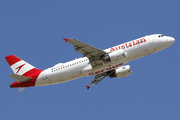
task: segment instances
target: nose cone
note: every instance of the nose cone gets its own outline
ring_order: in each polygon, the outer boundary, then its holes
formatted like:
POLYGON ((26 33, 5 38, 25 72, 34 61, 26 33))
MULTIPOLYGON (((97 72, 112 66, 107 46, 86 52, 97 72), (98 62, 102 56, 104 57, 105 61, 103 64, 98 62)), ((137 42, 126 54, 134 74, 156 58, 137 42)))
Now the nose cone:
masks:
POLYGON ((172 36, 170 40, 172 43, 172 45, 175 41, 175 40, 172 36))
POLYGON ((166 44, 169 46, 173 44, 175 40, 173 37, 167 37, 166 40, 166 44))

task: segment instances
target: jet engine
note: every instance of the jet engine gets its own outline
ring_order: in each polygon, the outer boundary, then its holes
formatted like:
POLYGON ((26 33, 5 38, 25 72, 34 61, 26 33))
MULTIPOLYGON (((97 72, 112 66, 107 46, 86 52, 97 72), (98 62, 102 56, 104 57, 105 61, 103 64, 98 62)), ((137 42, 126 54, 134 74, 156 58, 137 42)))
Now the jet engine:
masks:
POLYGON ((109 76, 111 78, 118 77, 119 78, 127 76, 131 74, 132 73, 131 69, 129 65, 125 65, 127 66, 123 66, 121 67, 116 69, 114 73, 109 76))
POLYGON ((117 50, 112 52, 108 54, 103 57, 103 61, 107 62, 108 61, 118 61, 124 58, 127 58, 127 52, 126 54, 122 48, 121 50, 117 50))

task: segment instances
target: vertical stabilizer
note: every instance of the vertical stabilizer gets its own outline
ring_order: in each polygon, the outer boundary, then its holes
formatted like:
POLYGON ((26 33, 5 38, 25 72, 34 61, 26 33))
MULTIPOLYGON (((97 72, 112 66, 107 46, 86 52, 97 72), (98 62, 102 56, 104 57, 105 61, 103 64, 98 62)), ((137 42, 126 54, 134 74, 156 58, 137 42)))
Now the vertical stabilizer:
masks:
POLYGON ((29 71, 35 68, 35 67, 31 65, 23 60, 22 60, 19 58, 13 55, 12 55, 5 57, 5 58, 10 66, 14 73, 14 74, 23 75, 29 71))
POLYGON ((8 55, 10 56, 6 56, 5 58, 10 66, 14 73, 15 74, 11 74, 10 77, 14 79, 17 82, 12 83, 10 87, 21 87, 22 91, 23 90, 22 88, 26 87, 35 86, 35 82, 37 78, 42 71, 43 70, 40 70, 31 65, 23 60, 19 58, 14 55, 8 55))

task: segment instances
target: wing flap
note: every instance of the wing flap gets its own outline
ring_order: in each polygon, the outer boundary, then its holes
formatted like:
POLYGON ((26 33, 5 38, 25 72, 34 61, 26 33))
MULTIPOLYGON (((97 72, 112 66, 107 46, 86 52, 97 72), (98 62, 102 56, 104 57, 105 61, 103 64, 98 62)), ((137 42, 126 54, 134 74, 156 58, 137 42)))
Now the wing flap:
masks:
POLYGON ((13 79, 19 83, 26 82, 32 79, 31 77, 22 76, 17 74, 10 74, 9 76, 13 79))

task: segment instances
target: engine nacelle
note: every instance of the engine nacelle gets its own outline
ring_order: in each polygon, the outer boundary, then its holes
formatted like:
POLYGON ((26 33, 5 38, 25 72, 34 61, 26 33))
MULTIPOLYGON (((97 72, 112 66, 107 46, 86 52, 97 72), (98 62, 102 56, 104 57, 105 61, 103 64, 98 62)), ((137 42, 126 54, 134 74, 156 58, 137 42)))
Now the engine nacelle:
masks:
POLYGON ((106 54, 103 58, 103 61, 106 61, 104 62, 109 61, 118 61, 124 58, 127 58, 127 54, 125 53, 123 49, 119 50, 117 50, 112 52, 107 55, 106 54))
POLYGON ((117 77, 119 78, 127 76, 131 74, 132 73, 131 69, 129 65, 125 65, 127 66, 123 66, 115 70, 115 72, 108 77, 112 78, 117 77))

